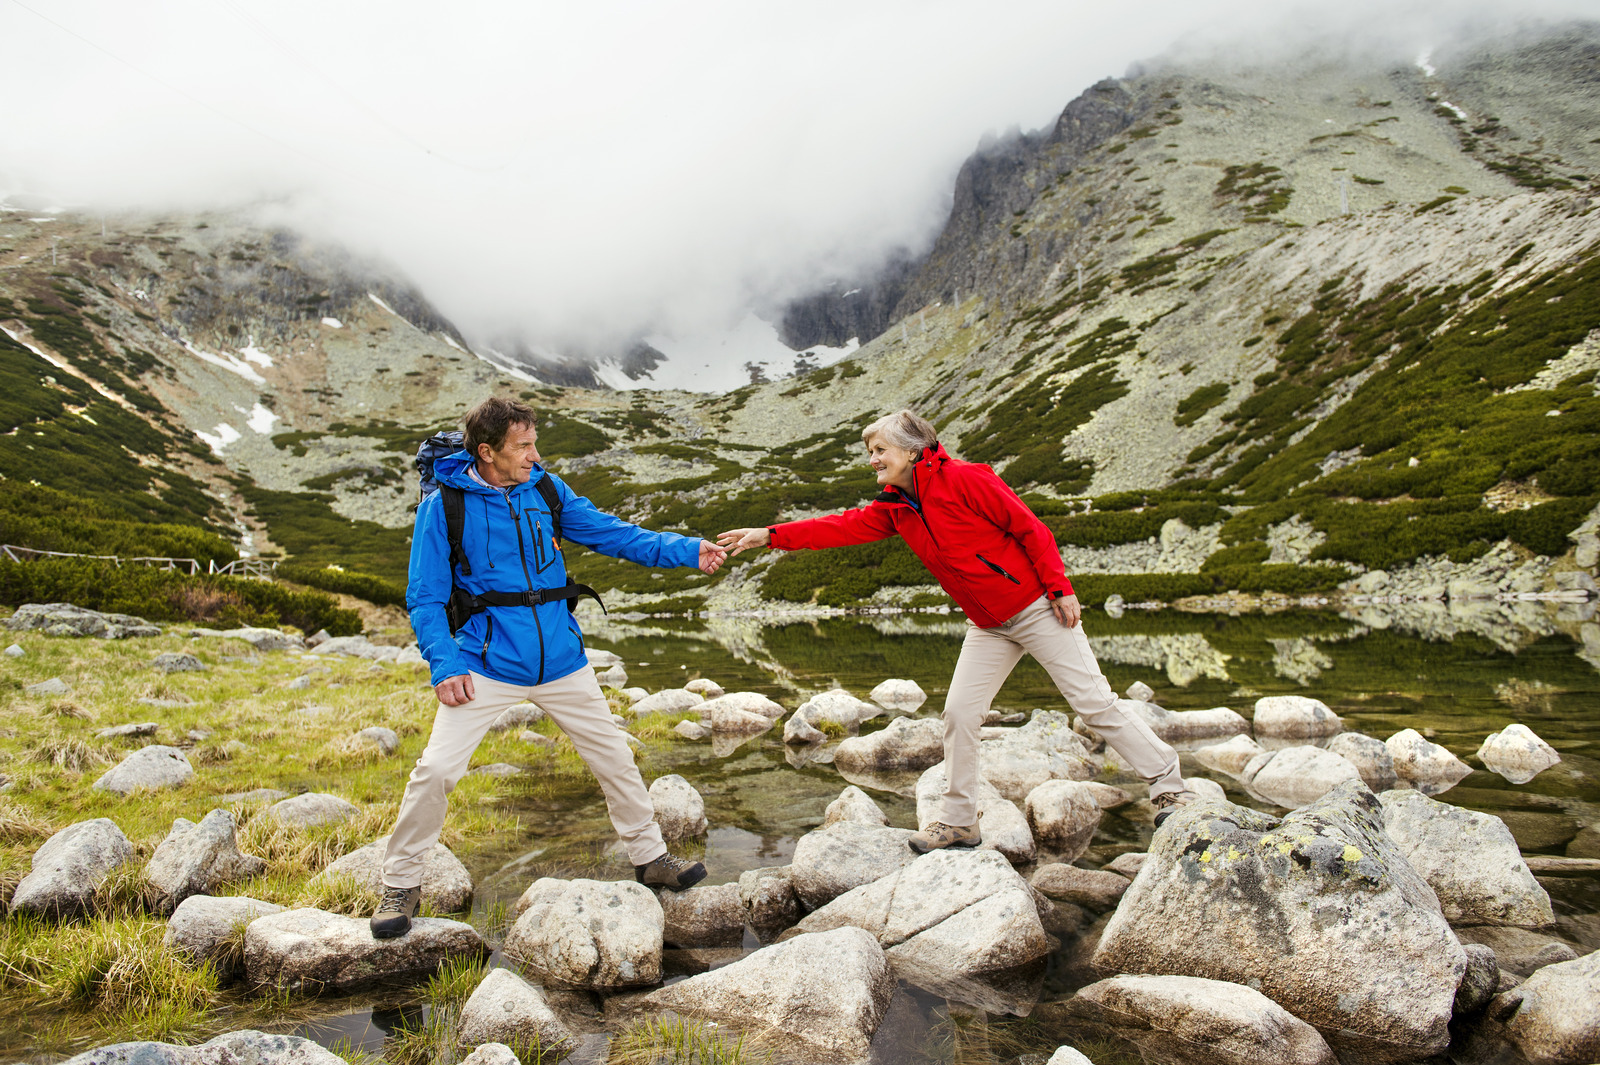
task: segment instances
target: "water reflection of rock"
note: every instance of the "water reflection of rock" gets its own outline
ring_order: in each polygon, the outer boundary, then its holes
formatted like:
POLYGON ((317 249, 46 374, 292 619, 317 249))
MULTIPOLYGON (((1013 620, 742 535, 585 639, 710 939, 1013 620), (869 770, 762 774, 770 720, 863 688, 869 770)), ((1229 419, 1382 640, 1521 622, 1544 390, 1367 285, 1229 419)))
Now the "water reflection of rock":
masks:
POLYGON ((1352 604, 1341 610, 1342 615, 1369 629, 1385 629, 1408 633, 1430 641, 1449 641, 1460 635, 1477 635, 1513 654, 1539 639, 1563 633, 1584 644, 1579 656, 1600 670, 1600 626, 1593 621, 1597 602, 1561 603, 1546 601, 1506 599, 1456 599, 1352 604))
POLYGON ((1228 657, 1214 648, 1202 633, 1148 636, 1090 636, 1091 646, 1098 660, 1128 666, 1140 666, 1164 671, 1172 684, 1183 688, 1202 677, 1224 681, 1230 680, 1226 665, 1228 657))
POLYGON ((1292 639, 1273 639, 1269 641, 1274 649, 1273 669, 1277 675, 1307 687, 1325 670, 1333 668, 1333 662, 1308 639, 1301 637, 1292 639))

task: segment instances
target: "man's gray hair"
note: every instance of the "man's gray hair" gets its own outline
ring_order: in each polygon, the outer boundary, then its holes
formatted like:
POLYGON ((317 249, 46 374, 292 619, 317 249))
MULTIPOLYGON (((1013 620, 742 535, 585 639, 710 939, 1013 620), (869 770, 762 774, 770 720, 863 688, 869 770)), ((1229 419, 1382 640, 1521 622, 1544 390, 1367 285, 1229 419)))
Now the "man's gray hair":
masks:
POLYGON ((908 409, 903 409, 872 422, 862 432, 862 441, 869 444, 875 438, 880 438, 886 444, 908 451, 915 457, 925 448, 931 448, 937 444, 937 433, 933 425, 908 409))

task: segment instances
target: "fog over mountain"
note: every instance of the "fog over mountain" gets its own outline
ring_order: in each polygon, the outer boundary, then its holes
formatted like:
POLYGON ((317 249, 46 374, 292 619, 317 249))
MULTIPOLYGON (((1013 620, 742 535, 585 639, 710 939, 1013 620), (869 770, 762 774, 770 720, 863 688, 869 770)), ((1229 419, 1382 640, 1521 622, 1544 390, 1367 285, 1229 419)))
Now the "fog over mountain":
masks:
MULTIPOLYGON (((1001 4, 817 2, 783 10, 730 3, 542 5, 171 2, 152 5, 31 0, 0 6, 0 32, 11 45, 0 79, 12 107, 0 119, 0 196, 27 196, 86 212, 236 210, 386 263, 417 286, 478 350, 611 360, 601 379, 624 387, 642 364, 653 385, 722 389, 744 381, 747 361, 781 373, 785 349, 751 312, 777 321, 792 300, 873 275, 886 261, 926 251, 946 219, 957 169, 987 131, 1050 126, 1062 101, 1152 55, 1224 54, 1245 63, 1344 50, 1379 63, 1405 62, 1463 39, 1508 33, 1523 20, 1600 15, 1594 0, 1528 2, 1305 5, 1161 0, 1138 9, 1016 0, 1001 4)), ((848 337, 833 336, 824 363, 848 350, 848 337)))

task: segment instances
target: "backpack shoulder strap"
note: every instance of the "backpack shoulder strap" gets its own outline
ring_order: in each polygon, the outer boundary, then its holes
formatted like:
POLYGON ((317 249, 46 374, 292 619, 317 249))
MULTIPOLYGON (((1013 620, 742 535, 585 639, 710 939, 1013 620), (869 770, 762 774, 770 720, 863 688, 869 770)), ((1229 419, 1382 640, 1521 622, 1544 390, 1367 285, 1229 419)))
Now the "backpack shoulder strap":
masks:
POLYGON ((453 567, 458 567, 463 575, 471 575, 472 570, 462 545, 465 504, 462 490, 451 485, 440 485, 439 491, 446 522, 446 528, 450 554, 450 561, 453 567))
POLYGON ((536 486, 551 513, 554 539, 558 544, 562 539, 562 523, 561 518, 563 503, 558 492, 548 474, 542 474, 536 486))

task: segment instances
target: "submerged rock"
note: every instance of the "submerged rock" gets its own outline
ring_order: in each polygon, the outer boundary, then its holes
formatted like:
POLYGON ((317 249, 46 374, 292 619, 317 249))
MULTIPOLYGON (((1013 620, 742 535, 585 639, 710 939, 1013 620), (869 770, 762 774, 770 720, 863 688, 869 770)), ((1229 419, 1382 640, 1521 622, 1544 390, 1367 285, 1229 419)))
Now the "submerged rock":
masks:
POLYGON ((12 631, 39 631, 53 636, 95 637, 105 639, 159 636, 162 629, 142 618, 119 614, 98 612, 66 603, 26 604, 18 607, 14 614, 0 623, 12 631))
POLYGON ((10 912, 31 914, 48 919, 64 919, 87 913, 91 908, 95 892, 112 870, 133 856, 134 846, 116 824, 106 817, 76 823, 53 834, 32 856, 30 873, 17 884, 11 897, 10 912))
POLYGON ((790 867, 795 892, 808 909, 817 909, 850 890, 888 875, 915 860, 917 855, 908 845, 912 831, 850 822, 841 822, 806 834, 797 842, 790 867))
POLYGON ((849 737, 840 742, 835 753, 835 762, 841 769, 862 770, 900 769, 921 770, 944 760, 944 723, 941 719, 900 717, 892 721, 882 729, 867 736, 849 737))
POLYGON ((829 804, 825 811, 823 828, 842 821, 848 821, 877 826, 888 826, 888 818, 871 798, 857 786, 851 785, 842 790, 838 798, 829 804))
POLYGON ((247 925, 256 918, 282 912, 285 907, 243 896, 227 896, 191 895, 178 904, 167 923, 163 942, 168 948, 186 957, 195 967, 210 962, 217 967, 221 976, 231 976, 243 969, 243 953, 234 954, 233 943, 236 930, 247 925))
POLYGON ((1498 774, 1512 784, 1525 784, 1546 769, 1560 763, 1561 759, 1557 752, 1525 725, 1516 722, 1497 733, 1489 734, 1476 754, 1489 770, 1498 774))
POLYGON ((1337 1059, 1317 1030, 1260 992, 1241 984, 1169 974, 1165 976, 1119 976, 1082 987, 1070 1004, 1073 1012, 1107 1024, 1135 1043, 1151 1061, 1194 1061, 1195 1049, 1204 1047, 1204 1060, 1229 1065, 1337 1065, 1337 1059))
POLYGON ((1256 766, 1248 786, 1250 791, 1269 802, 1288 808, 1295 808, 1318 799, 1342 782, 1361 779, 1359 771, 1355 765, 1338 755, 1314 746, 1297 746, 1266 753, 1272 757, 1256 766))
POLYGON ((1555 924, 1549 896, 1532 875, 1511 832, 1499 817, 1442 803, 1409 789, 1388 791, 1381 797, 1386 833, 1435 892, 1445 917, 1451 924, 1506 925, 1534 928, 1555 924))
POLYGON ((698 791, 680 774, 668 774, 653 781, 648 790, 654 810, 654 819, 660 827, 664 841, 671 842, 703 835, 707 829, 704 800, 698 791))
POLYGON ((1518 986, 1496 997, 1488 1007, 1488 1015, 1503 1024, 1507 1034, 1532 1065, 1586 1065, 1600 1059, 1600 951, 1571 961, 1550 965, 1537 970, 1518 986))
POLYGON ((151 745, 130 753, 117 765, 101 776, 92 786, 96 789, 126 796, 141 788, 160 789, 181 785, 194 776, 194 770, 183 751, 177 748, 163 745, 151 745))
MULTIPOLYGON (((1033 833, 1022 810, 985 779, 980 778, 976 790, 982 840, 980 848, 998 851, 1014 864, 1029 861, 1035 857, 1036 847, 1033 833)), ((945 766, 942 762, 925 771, 916 783, 917 819, 922 827, 940 818, 947 781, 945 766)))
POLYGON ((1399 781, 1430 797, 1447 791, 1471 773, 1472 769, 1444 747, 1428 740, 1415 730, 1407 728, 1384 741, 1392 757, 1399 781))
POLYGON ((1358 732, 1346 732, 1334 737, 1326 746, 1326 750, 1342 757, 1354 765, 1369 788, 1376 793, 1393 789, 1398 782, 1393 759, 1386 744, 1382 741, 1358 732))
POLYGON ((380 941, 372 936, 367 917, 350 917, 302 907, 260 917, 250 923, 245 934, 245 969, 251 985, 309 991, 349 989, 380 980, 415 978, 432 974, 443 963, 454 958, 484 953, 488 950, 479 933, 468 924, 439 918, 416 918, 405 936, 380 941))
POLYGON ((243 854, 238 849, 234 818, 230 810, 213 809, 197 824, 182 818, 176 819, 169 834, 157 848, 145 869, 145 878, 156 893, 155 907, 161 914, 171 914, 182 901, 193 895, 211 895, 218 887, 258 875, 266 869, 266 862, 260 857, 243 854))
POLYGON ((739 961, 653 992, 642 999, 644 1005, 746 1025, 753 1024, 811 1047, 810 1061, 851 1062, 864 1059, 870 1049, 871 1041, 888 1008, 895 986, 885 954, 872 934, 859 928, 844 927, 803 936, 757 951, 739 961))
POLYGON ((1320 700, 1302 696, 1286 695, 1261 697, 1255 704, 1252 726, 1255 737, 1296 738, 1307 738, 1337 735, 1343 728, 1342 720, 1320 700))
MULTIPOLYGON (((435 844, 424 860, 421 883, 423 900, 437 912, 458 912, 465 909, 472 896, 473 886, 470 874, 462 862, 444 844, 435 844)), ((383 864, 390 836, 385 835, 333 861, 307 883, 311 887, 318 886, 335 877, 346 877, 367 890, 381 894, 383 886, 383 864)))
POLYGON ((1319 1029, 1335 1048, 1371 1060, 1409 1060, 1440 1052, 1447 1044, 1455 994, 1466 967, 1465 953, 1440 912, 1432 890, 1385 834, 1379 800, 1358 780, 1349 780, 1315 802, 1280 819, 1229 804, 1207 801, 1179 808, 1156 834, 1145 864, 1109 922, 1093 958, 1100 972, 1186 975, 1253 985, 1286 1009, 1319 1029))
POLYGON ((506 938, 503 951, 547 987, 594 990, 653 985, 660 981, 665 916, 660 902, 649 889, 637 883, 543 878, 531 885, 518 904, 527 905, 506 938))
POLYGON ((542 992, 509 968, 493 968, 483 979, 462 1007, 457 1028, 457 1039, 461 1045, 474 1047, 489 1043, 511 1043, 537 1037, 540 1047, 547 1051, 561 1043, 574 1044, 572 1032, 549 1007, 542 992))

